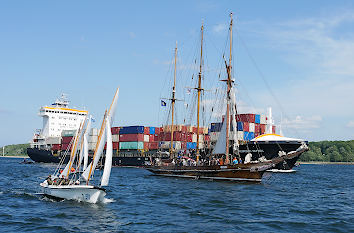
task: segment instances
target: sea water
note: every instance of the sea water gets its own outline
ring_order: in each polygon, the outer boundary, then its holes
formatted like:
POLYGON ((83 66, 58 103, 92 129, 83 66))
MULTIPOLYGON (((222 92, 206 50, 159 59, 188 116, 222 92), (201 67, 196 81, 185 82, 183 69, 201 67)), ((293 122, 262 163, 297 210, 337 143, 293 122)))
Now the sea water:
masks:
POLYGON ((148 232, 282 232, 286 231, 295 232, 345 232, 354 231, 354 165, 302 165, 296 169, 296 173, 283 174, 265 173, 262 183, 257 184, 161 177, 151 175, 147 170, 136 168, 112 168, 112 172, 105 203, 95 204, 81 203, 73 201, 55 201, 36 194, 41 192, 39 185, 55 168, 56 164, 20 164, 21 159, 0 158, 0 232, 148 232))

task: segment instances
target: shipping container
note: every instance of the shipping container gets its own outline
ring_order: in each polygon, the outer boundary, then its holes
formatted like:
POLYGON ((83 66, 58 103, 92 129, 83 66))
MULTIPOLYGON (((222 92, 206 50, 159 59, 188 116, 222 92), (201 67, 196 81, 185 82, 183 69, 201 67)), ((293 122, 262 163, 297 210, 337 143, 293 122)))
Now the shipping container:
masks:
POLYGON ((114 134, 113 136, 112 134, 112 142, 119 142, 119 135, 118 134, 114 134))
POLYGON ((138 141, 134 142, 121 142, 120 140, 119 145, 119 149, 122 150, 143 150, 144 148, 144 142, 142 141, 136 142, 138 141))
POLYGON ((75 137, 71 136, 65 136, 63 137, 62 138, 61 143, 64 144, 68 144, 75 139, 72 139, 75 137))
POLYGON ((120 135, 125 134, 144 134, 144 126, 128 126, 126 127, 121 127, 119 133, 120 135))
POLYGON ((197 135, 196 134, 192 134, 192 142, 197 142, 197 135))
POLYGON ((237 122, 237 131, 244 131, 244 129, 243 122, 237 122))
POLYGON ((220 132, 221 131, 222 123, 211 123, 210 131, 213 132, 220 132))
POLYGON ((186 149, 189 149, 187 150, 192 149, 196 149, 196 142, 187 142, 186 145, 186 149))
POLYGON ((265 134, 266 126, 265 124, 260 124, 260 130, 261 134, 265 134))
POLYGON ((119 148, 119 142, 112 142, 113 146, 113 150, 118 150, 119 148))
POLYGON ((248 132, 249 130, 249 122, 243 122, 243 130, 244 132, 248 132))
POLYGON ((149 135, 144 135, 144 142, 149 142, 149 135))
POLYGON ((210 141, 214 142, 217 141, 219 136, 220 132, 211 132, 210 135, 210 141))
POLYGON ((52 146, 52 150, 60 150, 61 148, 61 144, 53 144, 52 146))
POLYGON ((266 124, 267 123, 266 120, 266 116, 265 115, 261 115, 260 120, 260 124, 266 124))
POLYGON ((255 123, 249 123, 249 130, 247 131, 251 132, 255 132, 255 123))
POLYGON ((47 144, 60 144, 61 142, 61 137, 48 137, 45 139, 46 143, 47 144))
POLYGON ((142 134, 120 134, 119 137, 119 141, 122 142, 135 142, 139 141, 143 142, 144 140, 144 135, 142 134))
POLYGON ((237 135, 238 140, 243 141, 244 139, 244 132, 243 131, 239 131, 238 130, 237 135))
POLYGON ((209 142, 210 140, 210 135, 208 133, 206 136, 205 134, 204 140, 205 142, 209 142))
POLYGON ((71 150, 72 147, 71 144, 61 144, 61 150, 65 150, 64 151, 68 149, 71 150))
POLYGON ((119 132, 120 128, 118 127, 112 127, 111 129, 112 135, 116 135, 120 133, 119 132))
POLYGON ((89 142, 88 145, 89 150, 94 151, 96 147, 96 141, 95 143, 91 142, 89 142))
POLYGON ((92 136, 89 136, 88 140, 89 144, 90 142, 95 143, 97 143, 98 139, 98 136, 90 135, 92 136))
POLYGON ((255 128, 254 132, 260 134, 261 132, 260 128, 260 124, 255 123, 255 128))
MULTIPOLYGON (((160 148, 163 149, 170 149, 171 142, 169 141, 163 141, 159 143, 160 148)), ((181 148, 181 142, 173 142, 173 148, 176 150, 180 150, 181 148)))
POLYGON ((158 144, 160 143, 156 142, 149 142, 149 150, 157 150, 158 148, 158 144))
POLYGON ((76 132, 76 130, 64 130, 61 132, 61 136, 64 137, 71 136, 75 136, 76 132))
POLYGON ((275 134, 276 132, 276 126, 273 125, 272 128, 272 133, 275 134))
POLYGON ((151 135, 155 134, 155 127, 150 127, 149 134, 151 135))
POLYGON ((254 132, 244 132, 244 139, 245 141, 249 141, 253 139, 254 137, 254 132))
POLYGON ((154 139, 155 135, 148 135, 149 137, 149 142, 154 142, 155 140, 154 139))
POLYGON ((144 133, 145 135, 149 134, 150 130, 150 127, 144 127, 144 133))
POLYGON ((258 114, 256 114, 255 117, 255 123, 260 124, 260 122, 261 116, 258 114))
POLYGON ((245 122, 254 123, 255 121, 255 114, 239 114, 240 121, 245 122))

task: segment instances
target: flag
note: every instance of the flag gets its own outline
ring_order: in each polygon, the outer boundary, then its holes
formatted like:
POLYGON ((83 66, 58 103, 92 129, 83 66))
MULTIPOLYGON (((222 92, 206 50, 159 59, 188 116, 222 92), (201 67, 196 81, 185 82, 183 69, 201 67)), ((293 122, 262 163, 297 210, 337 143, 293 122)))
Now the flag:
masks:
POLYGON ((189 88, 188 87, 186 92, 189 96, 191 93, 191 89, 189 88))
POLYGON ((161 106, 166 106, 166 102, 162 100, 161 101, 161 106))

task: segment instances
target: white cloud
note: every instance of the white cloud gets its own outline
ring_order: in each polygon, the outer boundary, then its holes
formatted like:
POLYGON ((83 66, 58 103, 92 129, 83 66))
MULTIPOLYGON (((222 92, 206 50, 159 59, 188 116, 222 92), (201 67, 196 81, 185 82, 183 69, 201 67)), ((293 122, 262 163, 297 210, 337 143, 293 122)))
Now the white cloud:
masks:
POLYGON ((354 119, 353 121, 349 121, 347 125, 347 127, 352 128, 354 128, 354 119))
POLYGON ((212 27, 212 31, 215 33, 224 33, 228 28, 226 24, 218 24, 212 27))
POLYGON ((317 116, 305 117, 299 115, 292 119, 288 119, 288 118, 283 119, 281 123, 282 127, 292 129, 306 131, 310 131, 308 130, 319 128, 322 121, 322 117, 321 116, 317 116))

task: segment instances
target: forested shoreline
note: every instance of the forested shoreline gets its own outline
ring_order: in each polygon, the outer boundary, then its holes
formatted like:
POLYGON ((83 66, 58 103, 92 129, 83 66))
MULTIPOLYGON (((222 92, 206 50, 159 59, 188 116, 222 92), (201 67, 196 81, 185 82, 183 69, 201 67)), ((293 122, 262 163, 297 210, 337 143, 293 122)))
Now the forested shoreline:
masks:
MULTIPOLYGON (((329 162, 354 162, 354 139, 349 141, 327 141, 313 142, 309 142, 309 146, 310 150, 306 152, 300 157, 300 161, 304 161, 306 162, 310 161, 329 162)), ((5 146, 4 155, 7 156, 27 156, 26 149, 30 144, 16 144, 12 145, 5 146)), ((0 153, 2 156, 2 147, 0 153)))

